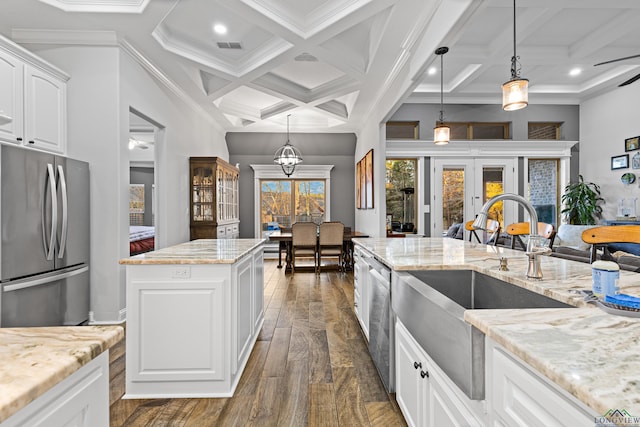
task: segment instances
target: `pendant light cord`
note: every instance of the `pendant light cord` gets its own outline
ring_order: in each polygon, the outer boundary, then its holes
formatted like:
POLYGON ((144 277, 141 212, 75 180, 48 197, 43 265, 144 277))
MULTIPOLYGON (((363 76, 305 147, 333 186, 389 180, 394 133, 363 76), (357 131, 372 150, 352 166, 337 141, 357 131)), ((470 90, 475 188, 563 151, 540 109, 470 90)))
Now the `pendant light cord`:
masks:
POLYGON ((443 122, 444 115, 443 98, 443 59, 444 53, 440 55, 441 61, 441 102, 440 119, 440 123, 442 126, 443 122))
POLYGON ((289 119, 290 115, 291 114, 287 115, 287 139, 286 144, 289 144, 290 139, 289 136, 289 119))
POLYGON ((519 78, 520 68, 518 65, 518 57, 516 51, 516 0, 513 0, 513 55, 511 59, 511 79, 515 79, 519 78))

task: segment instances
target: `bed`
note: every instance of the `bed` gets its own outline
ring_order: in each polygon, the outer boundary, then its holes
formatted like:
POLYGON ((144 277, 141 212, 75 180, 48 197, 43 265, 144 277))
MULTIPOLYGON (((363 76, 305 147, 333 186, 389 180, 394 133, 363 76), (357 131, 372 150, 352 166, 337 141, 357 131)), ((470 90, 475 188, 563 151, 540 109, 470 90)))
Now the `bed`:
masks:
POLYGON ((130 256, 136 255, 142 253, 151 251, 155 249, 155 228, 151 226, 130 226, 130 231, 129 235, 130 239, 130 256))

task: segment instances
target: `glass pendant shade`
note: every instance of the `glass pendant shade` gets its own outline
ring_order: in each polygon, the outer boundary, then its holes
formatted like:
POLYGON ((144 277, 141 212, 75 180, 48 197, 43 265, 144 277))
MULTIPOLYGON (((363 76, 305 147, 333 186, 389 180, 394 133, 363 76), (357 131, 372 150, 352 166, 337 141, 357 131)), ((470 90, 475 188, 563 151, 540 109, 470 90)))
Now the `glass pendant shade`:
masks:
POLYGON ((434 143, 437 145, 444 145, 449 143, 450 137, 450 128, 442 123, 438 123, 434 129, 434 143))
POLYGON ((505 82, 502 86, 503 98, 502 102, 504 111, 513 111, 525 108, 528 104, 528 85, 529 81, 527 79, 519 78, 515 78, 505 82))

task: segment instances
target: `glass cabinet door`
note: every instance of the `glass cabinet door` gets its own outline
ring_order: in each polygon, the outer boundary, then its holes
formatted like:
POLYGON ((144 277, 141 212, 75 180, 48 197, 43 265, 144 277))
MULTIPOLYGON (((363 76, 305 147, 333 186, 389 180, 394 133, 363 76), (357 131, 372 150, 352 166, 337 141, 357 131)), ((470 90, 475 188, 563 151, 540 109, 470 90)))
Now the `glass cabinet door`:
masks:
POLYGON ((193 222, 213 221, 213 201, 214 197, 213 178, 213 169, 209 167, 194 167, 192 171, 193 180, 192 185, 192 198, 193 202, 192 209, 192 218, 193 222))

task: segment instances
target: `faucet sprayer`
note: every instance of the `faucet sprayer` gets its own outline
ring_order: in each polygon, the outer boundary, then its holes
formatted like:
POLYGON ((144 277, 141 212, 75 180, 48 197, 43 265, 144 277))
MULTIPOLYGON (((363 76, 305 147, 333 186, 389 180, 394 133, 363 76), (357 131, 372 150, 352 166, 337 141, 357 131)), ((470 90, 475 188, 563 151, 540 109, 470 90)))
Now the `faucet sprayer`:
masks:
POLYGON ((519 195, 510 193, 503 193, 490 199, 483 205, 479 214, 473 223, 473 227, 479 229, 486 230, 489 209, 497 202, 503 200, 511 200, 516 202, 523 206, 527 211, 529 215, 530 229, 529 241, 528 241, 526 254, 529 258, 529 262, 526 277, 529 278, 542 279, 542 273, 540 265, 540 260, 538 255, 548 253, 549 249, 539 244, 541 238, 538 234, 538 218, 537 213, 534 208, 526 199, 519 195))

